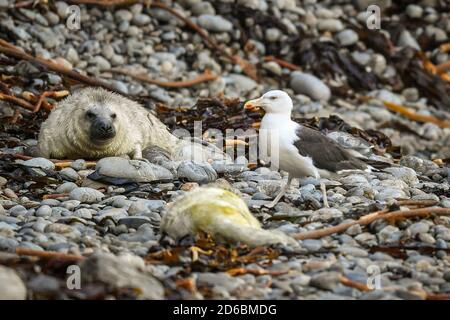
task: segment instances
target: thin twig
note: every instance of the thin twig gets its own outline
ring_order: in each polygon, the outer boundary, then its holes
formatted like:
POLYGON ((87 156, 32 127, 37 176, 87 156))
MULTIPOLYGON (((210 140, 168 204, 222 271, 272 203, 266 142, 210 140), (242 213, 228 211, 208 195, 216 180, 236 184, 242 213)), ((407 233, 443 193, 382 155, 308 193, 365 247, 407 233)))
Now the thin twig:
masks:
POLYGON ((51 199, 56 199, 66 197, 68 196, 68 193, 58 193, 60 194, 56 193, 58 194, 49 194, 43 195, 42 199, 44 200, 51 199))
POLYGON ((442 128, 450 128, 450 121, 442 120, 439 119, 432 116, 424 115, 416 113, 413 111, 403 106, 392 103, 387 101, 383 101, 383 104, 390 110, 401 114, 411 120, 417 121, 419 122, 432 123, 442 128))
POLYGON ((180 81, 164 81, 152 79, 147 76, 148 75, 142 74, 136 74, 128 70, 120 69, 110 69, 111 72, 129 76, 135 79, 148 83, 157 85, 163 87, 179 88, 192 86, 208 81, 217 80, 218 76, 214 74, 209 70, 205 70, 205 72, 197 77, 193 79, 180 81))
POLYGON ((425 299, 428 300, 450 300, 450 294, 446 293, 425 293, 425 299))
POLYGON ((18 59, 32 62, 45 68, 49 70, 57 73, 67 77, 77 82, 86 84, 92 86, 97 86, 102 87, 108 90, 117 92, 123 95, 128 96, 128 94, 121 91, 115 88, 109 84, 102 80, 97 79, 86 76, 79 73, 73 70, 57 64, 49 60, 33 56, 23 51, 2 39, 0 39, 0 52, 8 56, 18 59))
POLYGON ((436 204, 440 202, 436 200, 414 200, 409 199, 405 200, 397 200, 396 203, 397 205, 402 206, 412 206, 427 207, 436 205, 436 204))
POLYGON ((34 4, 34 0, 24 0, 26 1, 22 1, 16 2, 14 4, 14 8, 23 8, 31 6, 34 4))
POLYGON ((75 4, 97 5, 106 6, 115 6, 128 5, 132 5, 138 3, 143 3, 149 5, 150 5, 152 1, 150 0, 69 0, 68 2, 75 4))
POLYGON ((346 277, 341 275, 340 278, 340 280, 341 284, 342 284, 349 287, 355 288, 361 291, 369 291, 373 290, 371 289, 365 284, 360 282, 354 281, 346 277))
POLYGON ((14 124, 17 123, 18 120, 21 114, 20 110, 15 108, 14 113, 10 120, 10 123, 14 124))
POLYGON ((421 59, 422 61, 422 65, 424 69, 428 72, 432 74, 436 74, 436 66, 428 59, 424 53, 420 52, 419 51, 418 55, 421 59))
POLYGON ((69 91, 65 90, 61 91, 46 91, 41 94, 35 106, 35 110, 32 112, 37 112, 43 105, 45 109, 46 104, 44 103, 46 97, 60 98, 68 96, 70 94, 69 91))
POLYGON ((446 52, 450 51, 450 43, 446 43, 441 45, 440 44, 440 49, 442 52, 446 52))
POLYGON ((18 247, 15 252, 19 255, 33 256, 41 258, 50 259, 57 259, 71 261, 80 261, 86 258, 84 256, 64 253, 51 251, 47 251, 37 250, 20 247, 18 247))
MULTIPOLYGON (((34 103, 35 105, 39 103, 40 97, 39 97, 32 93, 27 91, 25 91, 21 93, 21 96, 28 101, 34 103)), ((41 103, 43 108, 48 111, 53 109, 54 106, 48 102, 44 100, 41 103)))
POLYGON ((12 157, 16 159, 27 160, 33 159, 33 157, 24 155, 24 154, 17 153, 13 153, 9 154, 9 153, 0 152, 0 156, 8 156, 12 157))
MULTIPOLYGON (((418 55, 421 59, 422 61, 422 65, 425 70, 431 74, 440 76, 441 79, 445 81, 450 82, 450 75, 441 70, 444 68, 439 69, 439 66, 437 66, 429 60, 423 52, 419 52, 418 55)), ((446 49, 447 48, 441 46, 441 50, 442 48, 446 49)))
POLYGON ((360 225, 362 226, 367 225, 377 220, 382 219, 394 220, 402 218, 410 218, 420 216, 427 216, 432 214, 443 215, 450 215, 450 208, 444 208, 434 207, 432 208, 423 208, 407 210, 401 210, 390 212, 384 210, 376 212, 366 215, 355 221, 348 222, 344 223, 334 226, 322 229, 309 231, 301 233, 297 233, 292 235, 295 239, 300 240, 321 238, 330 235, 346 231, 349 228, 354 225, 360 225))
POLYGON ((436 72, 439 73, 439 74, 447 71, 447 69, 450 69, 450 61, 449 61, 442 63, 436 66, 436 72))
POLYGON ((290 271, 288 270, 263 270, 259 269, 239 268, 234 268, 226 271, 228 274, 233 276, 246 274, 261 275, 267 275, 276 276, 286 274, 290 271))
POLYGON ((441 73, 440 75, 442 79, 448 82, 450 82, 450 75, 446 73, 441 73))
MULTIPOLYGON (((55 164, 55 167, 60 169, 70 167, 74 161, 72 160, 71 160, 70 160, 48 159, 51 161, 55 164)), ((20 153, 13 153, 9 154, 9 153, 0 152, 0 156, 10 156, 14 158, 24 160, 29 160, 34 158, 20 153)), ((95 167, 96 165, 96 161, 86 161, 85 164, 88 167, 95 167)))
MULTIPOLYGON (((55 167, 61 169, 69 167, 72 165, 73 161, 69 160, 53 160, 54 164, 55 162, 55 167)), ((96 166, 96 162, 94 161, 86 161, 85 163, 86 167, 94 167, 96 166)))
POLYGON ((10 90, 8 85, 5 83, 1 81, 0 82, 0 91, 8 95, 11 95, 11 90, 10 90))
POLYGON ((33 111, 35 108, 35 106, 34 106, 25 100, 15 96, 2 93, 0 93, 0 100, 3 100, 8 102, 13 103, 19 106, 28 110, 33 111))
POLYGON ((298 66, 282 59, 274 57, 275 56, 265 56, 264 59, 265 62, 269 62, 271 61, 275 62, 281 66, 295 71, 298 70, 302 70, 301 67, 298 66))
MULTIPOLYGON (((346 286, 351 287, 364 292, 372 291, 373 289, 368 286, 368 285, 361 282, 355 281, 341 275, 340 278, 340 283, 346 286)), ((450 295, 449 294, 445 294, 439 293, 438 294, 426 292, 425 290, 419 290, 412 292, 412 293, 417 295, 426 300, 446 300, 450 299, 450 295)))

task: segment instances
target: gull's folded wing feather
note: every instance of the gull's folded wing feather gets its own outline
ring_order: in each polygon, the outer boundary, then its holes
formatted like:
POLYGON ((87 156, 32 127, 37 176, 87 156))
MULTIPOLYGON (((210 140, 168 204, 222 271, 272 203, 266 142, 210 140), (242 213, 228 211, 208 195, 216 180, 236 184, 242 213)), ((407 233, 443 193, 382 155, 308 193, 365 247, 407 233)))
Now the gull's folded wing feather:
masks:
POLYGON ((368 168, 367 164, 355 157, 333 140, 324 135, 320 132, 310 128, 301 126, 295 131, 298 138, 294 144, 302 156, 310 157, 317 168, 333 172, 337 172, 343 170, 364 170, 368 168))

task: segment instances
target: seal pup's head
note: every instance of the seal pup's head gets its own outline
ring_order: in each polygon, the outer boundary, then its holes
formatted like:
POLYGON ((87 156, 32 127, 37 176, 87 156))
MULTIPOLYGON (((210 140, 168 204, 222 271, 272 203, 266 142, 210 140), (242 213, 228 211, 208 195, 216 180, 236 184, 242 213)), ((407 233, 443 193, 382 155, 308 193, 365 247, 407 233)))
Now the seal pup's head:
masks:
POLYGON ((74 105, 74 116, 77 123, 77 131, 83 135, 89 142, 93 146, 100 146, 107 145, 113 142, 115 138, 119 135, 122 128, 128 121, 123 108, 127 108, 127 99, 111 92, 98 88, 89 88, 78 91, 70 97, 70 103, 74 105))
POLYGON ((84 131, 87 132, 91 141, 96 144, 103 144, 108 142, 116 136, 117 132, 116 125, 117 117, 117 113, 112 110, 106 105, 99 105, 95 103, 87 107, 84 113, 84 121, 81 122, 84 131))

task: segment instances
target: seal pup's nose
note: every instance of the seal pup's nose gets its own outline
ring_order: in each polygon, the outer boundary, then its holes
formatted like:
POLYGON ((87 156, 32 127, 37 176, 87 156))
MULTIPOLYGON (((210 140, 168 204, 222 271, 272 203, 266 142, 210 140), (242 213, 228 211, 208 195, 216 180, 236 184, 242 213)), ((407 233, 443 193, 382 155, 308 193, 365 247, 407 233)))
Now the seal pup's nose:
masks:
POLYGON ((100 132, 107 133, 111 133, 113 130, 112 124, 101 121, 99 121, 98 127, 100 132))
POLYGON ((91 131, 91 137, 95 140, 103 140, 110 139, 114 137, 116 133, 116 131, 112 123, 108 121, 106 121, 102 119, 99 119, 93 123, 91 131))

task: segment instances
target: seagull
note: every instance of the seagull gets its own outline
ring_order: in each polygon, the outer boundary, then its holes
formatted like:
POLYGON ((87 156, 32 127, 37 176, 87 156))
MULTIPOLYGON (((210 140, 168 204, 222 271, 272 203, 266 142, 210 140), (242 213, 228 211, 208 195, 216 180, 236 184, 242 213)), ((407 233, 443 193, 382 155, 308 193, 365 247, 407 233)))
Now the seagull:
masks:
MULTIPOLYGON (((259 137, 260 148, 265 148, 271 160, 278 156, 278 168, 288 173, 288 180, 276 197, 267 207, 271 208, 275 206, 289 188, 293 178, 301 178, 309 176, 319 179, 323 177, 329 178, 334 177, 345 171, 362 170, 370 172, 373 168, 341 146, 336 142, 320 132, 292 121, 291 114, 293 107, 292 100, 286 92, 279 90, 271 90, 259 98, 247 101, 244 105, 245 109, 250 110, 263 109, 265 114, 261 122, 259 137), (278 145, 278 154, 272 154, 274 143, 278 145)), ((325 185, 322 181, 320 185, 323 196, 324 207, 329 207, 325 185)))

